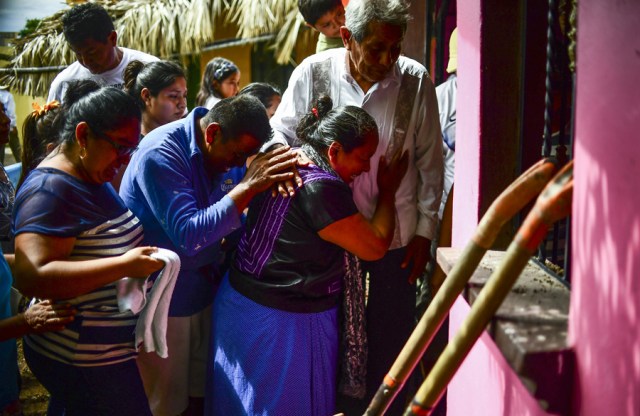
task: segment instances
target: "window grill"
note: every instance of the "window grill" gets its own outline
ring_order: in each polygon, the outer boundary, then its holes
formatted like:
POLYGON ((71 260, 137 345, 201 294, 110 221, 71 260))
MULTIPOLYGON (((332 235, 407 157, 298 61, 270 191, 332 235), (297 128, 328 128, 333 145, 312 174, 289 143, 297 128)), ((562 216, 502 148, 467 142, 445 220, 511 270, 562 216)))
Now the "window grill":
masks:
MULTIPOLYGON (((576 2, 549 0, 549 6, 547 24, 547 47, 545 93, 544 126, 542 145, 542 157, 555 157, 562 166, 572 158, 574 124, 574 102, 575 58, 573 54, 575 47, 575 18, 576 2)), ((571 217, 555 223, 538 250, 536 260, 543 268, 566 284, 570 284, 571 230, 571 217)))

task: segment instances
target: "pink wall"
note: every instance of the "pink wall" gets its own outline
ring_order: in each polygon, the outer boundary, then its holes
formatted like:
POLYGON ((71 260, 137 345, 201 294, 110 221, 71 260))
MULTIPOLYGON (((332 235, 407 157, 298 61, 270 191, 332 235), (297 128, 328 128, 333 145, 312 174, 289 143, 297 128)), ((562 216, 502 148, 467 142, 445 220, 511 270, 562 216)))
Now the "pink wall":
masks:
POLYGON ((577 415, 640 415, 640 184, 640 33, 640 1, 622 1, 580 0, 579 6, 577 102, 575 160, 575 184, 573 214, 573 277, 570 320, 570 338, 576 352, 577 365, 575 406, 577 415))
POLYGON ((464 146, 460 145, 456 149, 455 194, 453 212, 454 224, 451 244, 455 247, 464 247, 471 237, 479 221, 478 212, 479 197, 480 135, 480 97, 481 93, 480 76, 480 6, 478 1, 459 1, 458 6, 458 91, 465 91, 464 96, 459 96, 457 103, 457 116, 456 135, 458 144, 464 141, 464 146))
MULTIPOLYGON (((477 342, 450 383, 447 398, 447 416, 495 416, 499 415, 536 416, 549 415, 538 406, 534 398, 530 395, 504 358, 489 335, 485 332, 477 342)), ((460 296, 450 312, 450 338, 457 333, 459 327, 467 315, 470 309, 468 303, 460 296)))
MULTIPOLYGON (((572 238, 572 295, 569 325, 570 341, 576 352, 574 415, 640 415, 640 184, 640 2, 636 0, 581 0, 579 6, 577 102, 576 109, 575 180, 572 238)), ((480 159, 482 72, 480 52, 483 20, 481 5, 487 1, 460 0, 458 4, 459 56, 459 91, 464 91, 464 97, 458 97, 458 137, 466 142, 457 149, 456 160, 453 245, 459 247, 466 245, 478 222, 480 159)), ((542 412, 507 365, 491 340, 485 335, 476 345, 450 385, 448 396, 448 415, 537 415, 542 412)), ((466 313, 467 304, 459 299, 452 314, 452 331, 466 313)))
MULTIPOLYGON (((481 2, 474 0, 459 0, 458 4, 458 63, 457 142, 465 144, 457 146, 456 157, 453 238, 453 247, 464 247, 470 239, 479 221, 480 189, 481 129, 481 97, 483 89, 481 82, 481 25, 482 19, 481 2)), ((447 416, 497 416, 501 415, 536 416, 546 415, 521 383, 489 336, 485 333, 473 348, 449 385, 447 397, 447 416)), ((464 299, 459 297, 450 315, 450 334, 454 334, 470 308, 464 299)))

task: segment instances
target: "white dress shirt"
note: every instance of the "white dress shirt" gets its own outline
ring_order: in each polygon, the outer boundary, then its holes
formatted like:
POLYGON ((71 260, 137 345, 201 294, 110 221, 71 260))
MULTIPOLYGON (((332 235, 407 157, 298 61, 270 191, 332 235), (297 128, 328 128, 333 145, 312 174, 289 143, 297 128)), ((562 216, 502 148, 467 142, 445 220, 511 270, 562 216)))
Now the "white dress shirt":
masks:
POLYGON ((435 89, 426 69, 414 60, 401 56, 385 79, 375 84, 365 94, 349 71, 347 49, 340 48, 325 51, 306 58, 293 72, 287 89, 283 94, 281 103, 271 121, 275 139, 285 140, 294 146, 299 144, 294 132, 299 119, 310 110, 313 92, 312 85, 312 63, 328 60, 331 61, 329 81, 330 94, 335 107, 349 105, 359 106, 368 112, 377 121, 380 139, 377 150, 371 160, 371 169, 357 177, 352 185, 354 200, 361 213, 369 219, 373 216, 377 203, 378 192, 377 181, 378 163, 380 156, 384 155, 392 135, 394 114, 403 72, 408 72, 418 77, 419 81, 411 116, 404 142, 404 149, 408 150, 410 163, 406 174, 396 194, 396 207, 399 223, 394 240, 399 242, 390 248, 396 248, 407 245, 416 234, 430 239, 434 237, 443 184, 443 167, 441 133, 435 89))

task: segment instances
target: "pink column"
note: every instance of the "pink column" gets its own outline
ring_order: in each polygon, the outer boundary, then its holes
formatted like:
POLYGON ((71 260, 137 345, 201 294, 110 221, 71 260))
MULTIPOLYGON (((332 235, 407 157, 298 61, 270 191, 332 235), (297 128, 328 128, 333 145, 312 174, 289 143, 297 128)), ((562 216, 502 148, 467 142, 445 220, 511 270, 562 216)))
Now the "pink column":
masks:
POLYGON ((575 413, 582 415, 640 415, 640 184, 640 85, 640 1, 617 1, 583 0, 578 3, 578 59, 575 164, 575 186, 573 212, 573 278, 570 321, 570 340, 576 352, 575 413))

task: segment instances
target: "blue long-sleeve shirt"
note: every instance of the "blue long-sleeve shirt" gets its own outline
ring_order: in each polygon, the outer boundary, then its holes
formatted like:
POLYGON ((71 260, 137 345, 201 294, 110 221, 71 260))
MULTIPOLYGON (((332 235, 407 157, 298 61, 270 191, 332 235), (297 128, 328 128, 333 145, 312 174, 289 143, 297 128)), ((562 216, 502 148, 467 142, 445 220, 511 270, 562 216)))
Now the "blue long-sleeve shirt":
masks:
POLYGON ((120 187, 120 195, 128 207, 142 222, 144 229, 144 244, 166 248, 176 252, 181 258, 182 266, 171 301, 169 316, 190 316, 202 310, 212 302, 215 293, 220 244, 221 239, 241 226, 240 216, 232 199, 215 191, 223 179, 222 174, 212 180, 205 171, 203 156, 196 142, 199 119, 207 113, 207 108, 197 107, 185 118, 157 128, 144 137, 129 164, 120 187))

